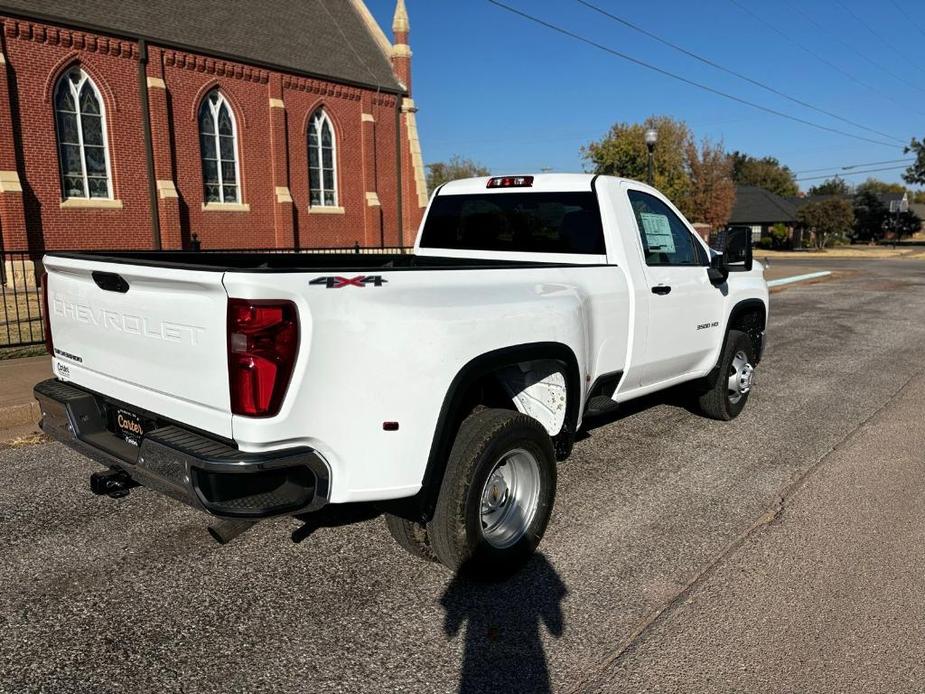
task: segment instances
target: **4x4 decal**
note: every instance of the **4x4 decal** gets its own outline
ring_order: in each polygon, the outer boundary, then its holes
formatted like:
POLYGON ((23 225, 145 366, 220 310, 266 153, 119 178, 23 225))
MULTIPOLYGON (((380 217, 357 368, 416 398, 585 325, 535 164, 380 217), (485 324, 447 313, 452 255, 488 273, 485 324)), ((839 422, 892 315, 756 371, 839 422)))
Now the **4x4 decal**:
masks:
POLYGON ((336 289, 350 286, 357 287, 364 287, 370 284, 379 288, 388 281, 381 276, 376 275, 374 276, 358 276, 350 278, 339 276, 318 277, 310 281, 309 285, 321 285, 325 286, 329 289, 336 289))

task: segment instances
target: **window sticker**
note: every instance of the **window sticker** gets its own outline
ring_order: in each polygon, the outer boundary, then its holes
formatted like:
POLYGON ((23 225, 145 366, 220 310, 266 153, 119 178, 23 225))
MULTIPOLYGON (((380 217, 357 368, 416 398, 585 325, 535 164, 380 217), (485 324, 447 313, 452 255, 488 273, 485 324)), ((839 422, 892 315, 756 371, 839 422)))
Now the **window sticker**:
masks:
POLYGON ((674 254, 676 250, 669 220, 666 215, 650 213, 640 213, 639 216, 641 220, 648 250, 651 252, 656 252, 670 254, 674 254))

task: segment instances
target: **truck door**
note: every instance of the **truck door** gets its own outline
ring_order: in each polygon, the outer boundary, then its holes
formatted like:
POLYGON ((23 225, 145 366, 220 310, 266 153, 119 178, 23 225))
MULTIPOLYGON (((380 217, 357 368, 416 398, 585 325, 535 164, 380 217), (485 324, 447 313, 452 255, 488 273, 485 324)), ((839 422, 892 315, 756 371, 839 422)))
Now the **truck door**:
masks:
POLYGON ((646 352, 639 361, 641 386, 651 385, 692 373, 708 370, 717 345, 721 342, 724 301, 723 291, 708 280, 709 255, 707 250, 680 216, 663 200, 652 193, 629 187, 627 193, 637 226, 639 242, 638 251, 643 261, 645 274, 650 290, 646 295, 648 300, 648 318, 646 352))

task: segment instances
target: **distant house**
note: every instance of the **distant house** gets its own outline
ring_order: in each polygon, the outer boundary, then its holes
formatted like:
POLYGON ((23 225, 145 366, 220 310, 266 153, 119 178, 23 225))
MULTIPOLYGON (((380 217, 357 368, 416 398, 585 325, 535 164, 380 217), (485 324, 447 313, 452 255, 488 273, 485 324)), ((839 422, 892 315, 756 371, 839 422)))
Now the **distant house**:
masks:
MULTIPOLYGON (((749 226, 752 231, 752 242, 756 243, 764 236, 768 236, 771 228, 778 223, 787 227, 794 247, 800 247, 802 232, 797 223, 797 214, 800 209, 810 203, 841 197, 851 201, 854 195, 821 195, 797 197, 783 197, 757 186, 737 186, 735 203, 729 222, 729 226, 749 226)), ((878 199, 892 213, 913 209, 920 218, 925 219, 925 205, 910 205, 907 192, 886 192, 877 194, 878 199)))
POLYGON ((878 198, 890 212, 901 212, 909 209, 909 203, 908 194, 905 190, 901 192, 890 192, 877 194, 878 198))
POLYGON ((760 238, 769 234, 770 228, 777 224, 783 224, 791 233, 796 225, 796 218, 797 206, 792 199, 785 198, 762 188, 755 186, 737 186, 735 203, 729 221, 729 226, 747 226, 751 228, 753 242, 757 242, 760 238))

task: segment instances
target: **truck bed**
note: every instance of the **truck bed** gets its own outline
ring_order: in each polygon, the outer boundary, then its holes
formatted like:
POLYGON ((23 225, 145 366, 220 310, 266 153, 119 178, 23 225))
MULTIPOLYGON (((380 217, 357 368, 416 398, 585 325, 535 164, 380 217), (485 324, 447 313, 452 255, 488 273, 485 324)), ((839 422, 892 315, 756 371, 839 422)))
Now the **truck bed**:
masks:
POLYGON ((393 271, 450 269, 498 269, 520 267, 560 267, 572 264, 559 262, 555 263, 442 257, 392 253, 364 253, 218 252, 156 251, 109 251, 59 252, 49 251, 48 256, 80 260, 165 268, 221 272, 292 273, 336 270, 357 271, 376 269, 393 271))

